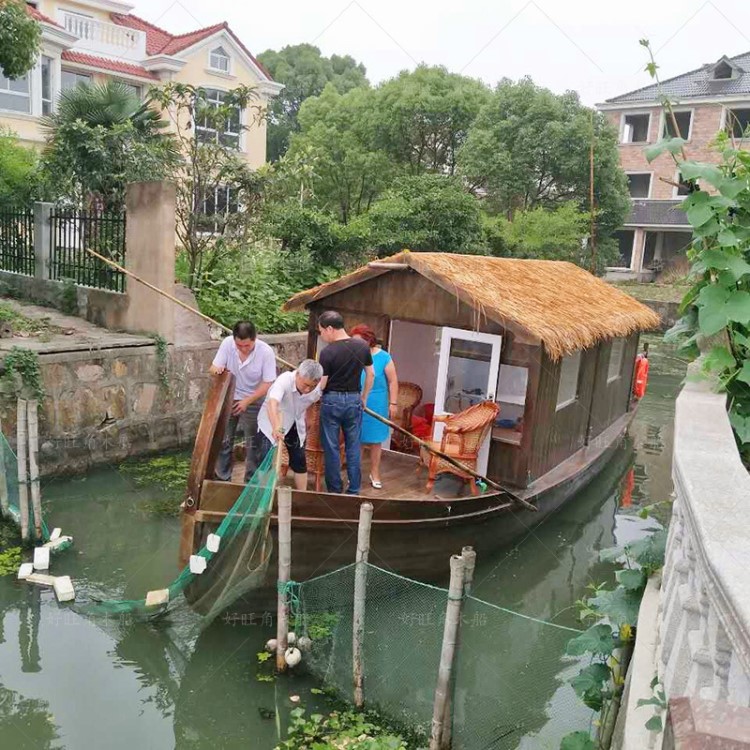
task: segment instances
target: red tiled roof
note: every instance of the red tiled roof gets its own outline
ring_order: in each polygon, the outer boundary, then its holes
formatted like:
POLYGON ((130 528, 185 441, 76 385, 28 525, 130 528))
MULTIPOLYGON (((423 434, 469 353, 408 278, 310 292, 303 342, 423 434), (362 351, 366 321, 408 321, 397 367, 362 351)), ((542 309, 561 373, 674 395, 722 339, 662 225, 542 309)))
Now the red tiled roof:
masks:
POLYGON ((63 60, 70 62, 82 64, 101 69, 155 80, 159 80, 157 75, 136 64, 132 64, 112 59, 95 56, 71 50, 64 50, 61 56, 63 60))
POLYGON ((264 67, 250 52, 232 30, 226 22, 220 23, 191 32, 178 35, 173 35, 157 26, 137 16, 130 14, 125 15, 111 13, 112 21, 116 24, 146 32, 146 49, 148 55, 173 55, 222 30, 226 31, 236 43, 263 72, 269 80, 273 80, 270 74, 264 67))
POLYGON ((52 19, 38 11, 37 9, 30 5, 26 4, 26 11, 31 17, 39 22, 41 22, 62 28, 62 26, 52 19))

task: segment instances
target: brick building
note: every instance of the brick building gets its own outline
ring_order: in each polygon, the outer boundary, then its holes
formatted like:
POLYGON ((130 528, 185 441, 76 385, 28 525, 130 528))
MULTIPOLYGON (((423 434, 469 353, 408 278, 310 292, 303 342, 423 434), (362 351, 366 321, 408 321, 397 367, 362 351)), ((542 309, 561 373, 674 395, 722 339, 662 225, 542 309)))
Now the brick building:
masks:
POLYGON ((690 188, 681 182, 675 163, 670 154, 663 154, 649 164, 644 153, 646 145, 657 142, 665 135, 677 135, 671 121, 666 118, 661 103, 661 95, 667 95, 673 104, 680 136, 687 140, 686 151, 690 159, 716 163, 720 158, 710 146, 719 130, 728 129, 736 139, 741 139, 750 124, 750 52, 731 58, 723 57, 717 61, 662 82, 660 91, 657 85, 651 85, 610 99, 598 106, 617 128, 620 135, 620 162, 628 177, 633 204, 631 212, 618 236, 620 245, 620 263, 609 271, 609 277, 651 279, 672 268, 687 267, 685 252, 691 237, 689 225, 679 205, 690 188))

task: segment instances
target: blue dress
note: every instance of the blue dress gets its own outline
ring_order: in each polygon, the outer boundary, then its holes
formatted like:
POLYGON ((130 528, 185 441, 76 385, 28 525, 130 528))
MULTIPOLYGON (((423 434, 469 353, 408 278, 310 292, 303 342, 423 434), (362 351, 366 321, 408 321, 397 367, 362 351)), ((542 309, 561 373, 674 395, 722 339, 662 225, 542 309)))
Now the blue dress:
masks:
MULTIPOLYGON (((367 407, 373 411, 387 418, 389 414, 389 400, 388 383, 385 374, 385 369, 392 360, 391 356, 386 351, 382 350, 373 355, 374 382, 367 401, 367 407)), ((361 435, 360 439, 362 443, 371 444, 384 442, 388 437, 390 431, 388 426, 365 413, 362 418, 361 435)), ((361 381, 363 388, 365 378, 365 374, 363 370, 361 381)))

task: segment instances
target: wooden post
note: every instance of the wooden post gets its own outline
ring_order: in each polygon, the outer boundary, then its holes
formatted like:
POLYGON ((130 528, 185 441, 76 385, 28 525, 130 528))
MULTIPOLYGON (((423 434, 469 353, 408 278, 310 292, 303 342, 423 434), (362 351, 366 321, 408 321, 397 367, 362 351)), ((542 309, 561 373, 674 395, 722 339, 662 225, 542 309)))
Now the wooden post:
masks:
MULTIPOLYGON (((452 742, 453 712, 453 708, 455 688, 455 674, 450 685, 450 690, 448 698, 446 702, 441 739, 441 746, 442 750, 449 750, 452 742)), ((476 559, 476 553, 471 546, 463 546, 461 556, 464 561, 463 592, 463 598, 469 596, 473 582, 476 559)), ((457 635, 457 647, 458 645, 460 631, 460 626, 457 635)))
POLYGON ((291 487, 279 487, 277 491, 278 545, 278 588, 276 669, 280 672, 286 670, 285 652, 287 648, 289 607, 288 594, 285 588, 290 579, 291 565, 291 487))
POLYGON ((38 426, 38 400, 29 400, 27 404, 29 448, 29 477, 31 485, 31 495, 34 523, 35 536, 36 540, 42 540, 42 515, 38 460, 38 445, 39 441, 38 426))
POLYGON ((29 515, 26 459, 27 453, 27 404, 25 400, 18 398, 17 405, 17 451, 19 508, 22 540, 27 541, 29 537, 29 515))
POLYGON ((362 659, 367 575, 367 566, 370 544, 370 535, 373 510, 373 504, 365 501, 360 507, 354 589, 353 618, 353 661, 354 703, 357 708, 362 708, 364 704, 364 693, 363 689, 364 677, 362 659))
POLYGON ((435 693, 429 750, 440 750, 446 707, 449 698, 451 677, 453 667, 463 594, 465 561, 463 557, 458 555, 452 555, 450 561, 451 572, 441 653, 438 676, 435 693))
MULTIPOLYGON (((4 445, 0 445, 0 517, 7 517, 9 510, 9 502, 7 478, 6 472, 7 468, 5 462, 5 454, 4 445)), ((0 436, 2 433, 2 428, 0 424, 0 436)))

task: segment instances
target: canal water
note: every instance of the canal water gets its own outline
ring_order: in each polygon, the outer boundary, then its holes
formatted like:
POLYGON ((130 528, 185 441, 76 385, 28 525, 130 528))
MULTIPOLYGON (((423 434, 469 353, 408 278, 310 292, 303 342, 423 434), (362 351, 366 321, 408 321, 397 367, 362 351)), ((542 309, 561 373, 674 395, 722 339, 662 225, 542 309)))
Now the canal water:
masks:
MULTIPOLYGON (((11 576, 0 577, 0 748, 19 750, 63 749, 76 750, 248 748, 270 750, 275 746, 299 695, 307 709, 323 708, 320 696, 310 692, 313 682, 303 677, 265 682, 256 657, 270 633, 268 612, 220 619, 195 636, 196 619, 185 607, 160 624, 133 623, 126 618, 93 619, 56 604, 52 592, 18 582, 11 576)), ((671 498, 670 463, 674 404, 686 367, 670 349, 652 339, 650 385, 630 434, 607 469, 577 497, 514 547, 478 562, 475 596, 536 618, 578 628, 576 601, 586 594, 587 585, 613 579, 613 566, 598 562, 598 550, 640 538, 668 519, 668 504, 657 506, 648 518, 638 516, 642 508, 671 498)), ((145 591, 166 585, 174 576, 180 521, 152 512, 160 490, 137 485, 114 466, 77 479, 48 480, 43 489, 46 517, 75 537, 75 546, 54 561, 56 574, 70 574, 83 597, 141 598, 145 591)), ((563 724, 586 727, 591 713, 570 699, 570 690, 563 679, 576 673, 569 664, 561 668, 560 680, 540 681, 535 718, 519 748, 558 747, 563 724)))

